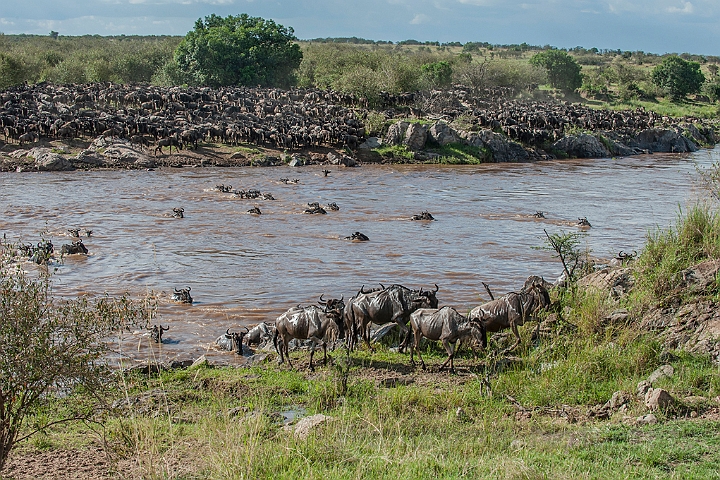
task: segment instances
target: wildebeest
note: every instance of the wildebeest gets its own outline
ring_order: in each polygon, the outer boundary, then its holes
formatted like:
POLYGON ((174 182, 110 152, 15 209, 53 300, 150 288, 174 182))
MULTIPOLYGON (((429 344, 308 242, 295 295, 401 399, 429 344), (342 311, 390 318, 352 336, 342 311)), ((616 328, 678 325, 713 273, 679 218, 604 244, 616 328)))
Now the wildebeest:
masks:
POLYGON ((583 218, 578 218, 577 226, 582 227, 591 227, 591 225, 587 218, 585 217, 581 217, 583 218))
POLYGON ((169 326, 167 327, 163 327, 160 325, 153 325, 152 329, 151 327, 146 329, 150 331, 150 336, 152 340, 156 343, 162 343, 162 336, 165 331, 169 330, 169 326))
POLYGON ((285 357, 292 369, 292 365, 289 356, 289 343, 293 338, 311 341, 309 369, 314 372, 312 361, 316 345, 322 344, 325 364, 327 360, 327 342, 323 339, 332 324, 336 325, 340 332, 340 338, 343 332, 343 325, 340 319, 344 306, 342 302, 332 309, 323 308, 313 305, 306 307, 292 307, 277 318, 275 324, 275 332, 273 336, 273 343, 280 357, 278 362, 283 364, 285 357))
POLYGON ((257 215, 261 215, 262 213, 258 206, 254 206, 254 207, 248 210, 247 213, 250 214, 257 215))
POLYGON ((422 308, 415 311, 410 315, 410 323, 414 336, 414 341, 411 345, 411 352, 410 359, 411 365, 415 365, 413 354, 416 349, 423 369, 426 368, 419 349, 420 342, 423 337, 436 341, 442 341, 448 357, 440 367, 440 371, 450 363, 450 372, 455 373, 454 364, 455 346, 459 340, 472 336, 485 347, 486 339, 482 322, 472 321, 460 314, 452 307, 445 306, 440 309, 434 309, 422 308))
POLYGON ((192 304, 193 300, 190 294, 191 287, 187 287, 183 289, 174 289, 174 293, 172 295, 172 300, 183 303, 192 304))
POLYGON ((67 230, 71 237, 75 238, 79 238, 79 236, 80 228, 72 228, 67 230))
POLYGON ((88 249, 84 245, 81 239, 71 244, 66 244, 61 247, 61 255, 82 254, 88 254, 88 249))
POLYGON ((45 264, 49 261, 51 257, 54 252, 54 247, 52 243, 48 240, 42 240, 35 245, 37 246, 32 246, 32 245, 28 248, 29 260, 39 265, 41 264, 45 264))
POLYGON ((175 218, 184 218, 184 208, 173 208, 173 212, 172 217, 175 218))
POLYGON ((534 218, 543 219, 545 219, 546 218, 544 212, 540 211, 536 211, 533 215, 534 218))
POLYGON ((182 144, 179 140, 174 137, 161 138, 161 139, 157 141, 154 151, 154 155, 157 155, 157 153, 163 154, 162 148, 166 146, 169 147, 170 153, 172 153, 172 147, 175 146, 177 151, 178 150, 182 149, 182 144))
POLYGON ((243 339, 250 331, 246 326, 244 331, 234 332, 230 332, 228 327, 226 334, 222 335, 215 340, 215 344, 220 348, 227 351, 235 351, 236 354, 241 355, 243 354, 242 343, 243 345, 243 339))
POLYGON ((327 204, 328 209, 332 210, 333 211, 338 211, 339 209, 339 207, 336 202, 332 202, 327 204))
POLYGON ((364 234, 360 232, 355 232, 350 236, 344 238, 350 240, 355 241, 369 241, 369 237, 368 237, 364 234))
POLYGON ((437 308, 438 304, 436 293, 439 289, 437 285, 435 290, 412 290, 401 285, 392 285, 382 290, 365 293, 360 292, 347 303, 343 312, 345 327, 348 333, 346 339, 349 350, 354 348, 358 332, 370 349, 369 327, 371 323, 381 325, 392 322, 398 324, 402 337, 401 350, 407 345, 409 331, 406 326, 411 313, 420 308, 437 308))
POLYGON ((326 214, 327 212, 320 206, 318 202, 312 202, 307 204, 309 208, 308 208, 304 210, 305 215, 306 214, 326 214))
MULTIPOLYGON (((476 320, 482 322, 484 328, 483 339, 487 332, 497 332, 504 329, 511 328, 516 338, 516 343, 506 350, 511 352, 522 342, 518 330, 518 326, 522 326, 529 319, 541 310, 549 307, 551 302, 548 292, 542 285, 533 283, 519 293, 511 292, 499 298, 483 304, 471 310, 468 317, 471 321, 476 320)), ((483 340, 484 345, 487 340, 483 340)))
POLYGON ((250 329, 245 335, 245 342, 249 345, 259 345, 267 341, 272 339, 273 335, 271 331, 271 326, 270 326, 264 322, 262 322, 250 329))
POLYGON ((435 220, 433 216, 427 211, 424 211, 419 214, 413 215, 410 220, 419 221, 426 221, 435 220))

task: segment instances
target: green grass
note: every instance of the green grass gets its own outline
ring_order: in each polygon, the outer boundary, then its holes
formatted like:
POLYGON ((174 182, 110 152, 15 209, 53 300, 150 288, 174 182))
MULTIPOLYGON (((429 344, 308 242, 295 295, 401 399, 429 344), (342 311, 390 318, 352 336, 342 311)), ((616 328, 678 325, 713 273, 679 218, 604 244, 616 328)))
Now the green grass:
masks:
POLYGON ((404 145, 381 145, 381 146, 372 150, 374 151, 383 157, 401 160, 414 160, 414 152, 404 145))
POLYGON ((428 163, 453 164, 478 164, 486 162, 491 159, 491 154, 487 149, 458 143, 453 143, 434 148, 429 148, 427 151, 441 155, 438 159, 428 163))

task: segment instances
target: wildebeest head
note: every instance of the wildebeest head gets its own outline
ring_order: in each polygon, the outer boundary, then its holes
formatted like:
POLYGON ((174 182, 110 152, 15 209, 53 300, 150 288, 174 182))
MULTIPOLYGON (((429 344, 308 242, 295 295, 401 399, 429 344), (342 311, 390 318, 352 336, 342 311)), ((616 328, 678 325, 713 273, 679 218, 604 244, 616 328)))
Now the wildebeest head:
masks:
POLYGON ((329 299, 326 301, 323 300, 324 293, 317 302, 324 307, 324 312, 335 321, 339 329, 339 337, 344 339, 344 329, 343 314, 345 306, 344 301, 344 296, 339 299, 329 299))
POLYGON ((148 329, 150 332, 151 339, 156 343, 162 343, 162 340, 163 332, 169 330, 169 326, 167 327, 163 327, 160 325, 153 325, 153 327, 148 329))
POLYGON ((230 332, 228 327, 226 331, 225 337, 232 340, 233 346, 236 354, 241 355, 243 354, 242 346, 243 342, 243 338, 249 331, 248 327, 244 327, 245 331, 234 332, 230 332))
POLYGON ((189 292, 190 292, 191 288, 187 287, 184 289, 176 289, 175 287, 172 297, 173 300, 183 303, 192 304, 193 300, 189 292))
POLYGON ((426 308, 438 308, 438 302, 436 294, 439 288, 435 283, 435 290, 423 290, 422 288, 416 292, 416 296, 413 302, 420 303, 424 303, 430 306, 426 308))

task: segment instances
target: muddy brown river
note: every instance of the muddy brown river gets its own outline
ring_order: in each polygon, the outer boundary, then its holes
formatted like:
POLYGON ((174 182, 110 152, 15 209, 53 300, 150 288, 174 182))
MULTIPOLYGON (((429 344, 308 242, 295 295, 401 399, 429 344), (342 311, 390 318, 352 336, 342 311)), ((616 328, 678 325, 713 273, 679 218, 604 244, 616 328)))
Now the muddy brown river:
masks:
POLYGON ((0 173, 0 232, 13 241, 37 242, 42 234, 57 246, 70 242, 69 228, 92 229, 92 236, 83 240, 90 254, 69 256, 56 266, 52 288, 57 296, 109 293, 141 297, 151 291, 159 296, 159 322, 170 327, 162 346, 148 346, 147 335, 128 335, 121 344, 122 355, 136 358, 155 356, 163 360, 193 358, 203 353, 230 362, 239 361, 231 354, 212 351, 210 344, 226 329, 272 320, 292 305, 314 303, 320 295, 350 298, 362 286, 399 283, 412 288, 439 288, 438 300, 465 312, 486 297, 481 281, 488 283, 496 294, 519 288, 526 277, 535 273, 553 281, 562 270, 549 251, 535 248, 544 245, 544 228, 549 232, 576 231, 578 217, 586 217, 592 225, 583 240, 594 256, 610 258, 620 251, 640 250, 649 230, 670 226, 685 205, 702 195, 695 166, 705 167, 720 159, 720 148, 683 156, 658 154, 618 159, 552 161, 529 164, 491 164, 476 166, 364 166, 359 168, 313 167, 159 169, 154 171, 99 171, 60 173, 0 173), (276 200, 247 200, 214 190, 220 184, 272 193, 276 200), (337 203, 341 210, 321 215, 303 214, 308 202, 337 203), (173 289, 189 286, 195 303, 186 306, 169 300, 173 289), (344 238, 359 230, 370 238, 369 242, 352 242, 344 238), (428 210, 436 221, 410 221, 411 216, 428 210), (184 219, 170 218, 175 207, 184 207, 184 219), (263 215, 245 213, 257 205, 263 215), (544 211, 546 219, 533 218, 535 211, 544 211), (298 179, 298 183, 282 183, 280 178, 298 179))

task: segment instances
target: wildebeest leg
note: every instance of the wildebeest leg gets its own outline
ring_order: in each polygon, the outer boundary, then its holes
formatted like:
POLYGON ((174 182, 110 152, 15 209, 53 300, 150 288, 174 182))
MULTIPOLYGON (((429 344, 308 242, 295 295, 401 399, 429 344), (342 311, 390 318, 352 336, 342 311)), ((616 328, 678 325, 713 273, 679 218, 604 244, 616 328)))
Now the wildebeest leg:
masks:
MULTIPOLYGON (((410 347, 411 347, 410 354, 410 362, 411 366, 415 367, 414 355, 414 351, 418 349, 418 354, 420 358, 419 346, 422 335, 419 329, 414 331, 414 337, 413 342, 410 347)), ((423 367, 424 369, 424 364, 423 367)))
POLYGON ((454 366, 454 345, 447 339, 443 339, 442 342, 445 349, 448 354, 448 357, 445 361, 440 367, 439 370, 444 369, 447 365, 449 361, 450 364, 450 372, 454 374, 455 373, 454 366))
POLYGON ((273 338, 273 342, 275 349, 279 356, 278 364, 282 364, 284 362, 283 353, 283 348, 282 337, 281 339, 276 329, 275 335, 274 333, 273 338))
POLYGON ((516 342, 510 347, 506 349, 504 353, 508 353, 514 350, 520 345, 521 341, 521 337, 520 337, 517 325, 515 322, 511 322, 511 327, 512 331, 516 338, 516 342))
POLYGON ((295 368, 292 366, 289 354, 289 340, 283 337, 283 341, 282 345, 283 351, 284 349, 286 359, 291 369, 295 368))

